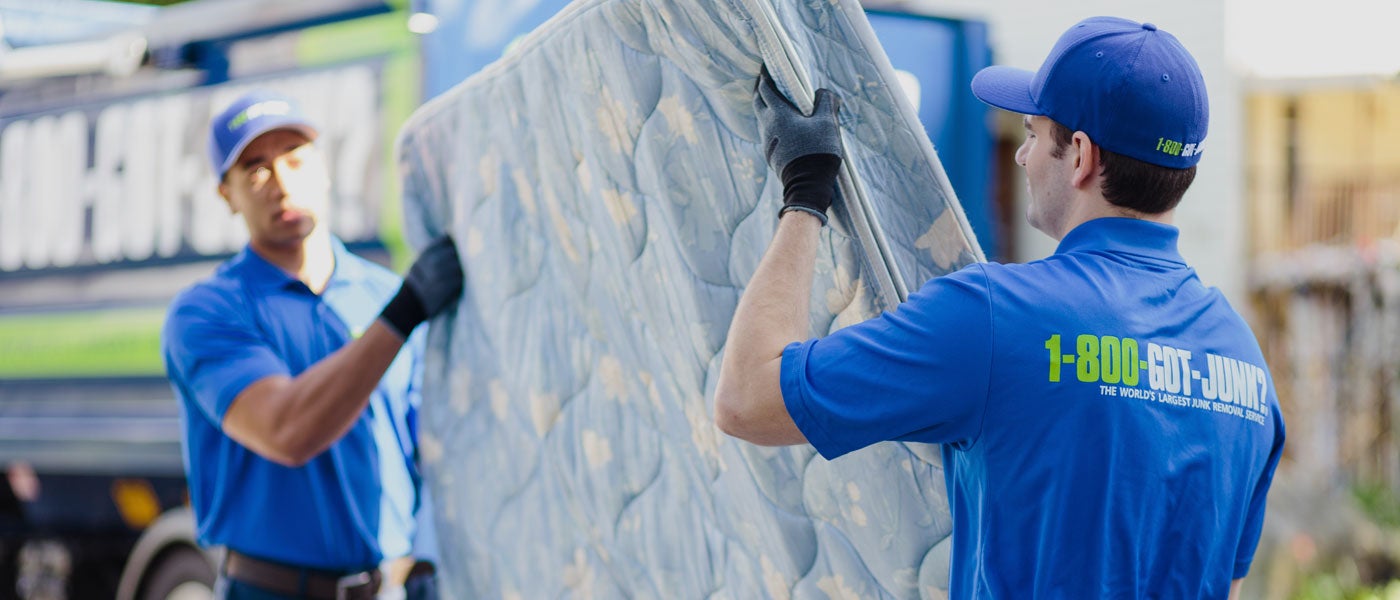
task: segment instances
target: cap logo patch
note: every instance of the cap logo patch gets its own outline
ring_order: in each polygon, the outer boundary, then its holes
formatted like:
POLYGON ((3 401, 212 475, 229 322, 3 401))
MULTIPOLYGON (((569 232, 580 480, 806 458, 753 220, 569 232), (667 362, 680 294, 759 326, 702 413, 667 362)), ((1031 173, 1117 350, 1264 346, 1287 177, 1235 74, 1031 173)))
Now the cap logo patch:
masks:
POLYGON ((263 116, 272 115, 277 116, 286 115, 291 112, 291 107, 287 102, 279 100, 268 100, 251 105, 242 111, 229 121, 228 129, 233 132, 249 121, 263 116))
POLYGON ((1179 141, 1159 137, 1155 150, 1171 156, 1189 157, 1201 154, 1203 150, 1203 143, 1183 143, 1179 141))

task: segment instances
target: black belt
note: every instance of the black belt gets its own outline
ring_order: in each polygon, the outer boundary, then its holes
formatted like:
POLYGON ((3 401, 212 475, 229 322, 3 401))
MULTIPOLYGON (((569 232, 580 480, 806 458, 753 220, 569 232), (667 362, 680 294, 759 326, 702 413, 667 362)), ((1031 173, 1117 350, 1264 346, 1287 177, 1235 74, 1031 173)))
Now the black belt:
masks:
POLYGON ((224 574, 231 579, 282 595, 317 600, 373 600, 378 591, 381 581, 381 573, 376 569, 347 573, 306 568, 258 559, 229 549, 224 564, 224 574))

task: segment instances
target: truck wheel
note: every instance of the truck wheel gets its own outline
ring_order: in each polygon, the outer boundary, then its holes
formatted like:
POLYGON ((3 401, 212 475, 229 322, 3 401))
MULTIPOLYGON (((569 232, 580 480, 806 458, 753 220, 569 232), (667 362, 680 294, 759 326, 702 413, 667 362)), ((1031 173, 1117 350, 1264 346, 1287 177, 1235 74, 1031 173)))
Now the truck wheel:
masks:
POLYGON ((213 587, 216 575, 208 560, 202 553, 192 548, 181 546, 168 550, 156 564, 147 577, 140 598, 144 600, 210 600, 213 596, 213 587))

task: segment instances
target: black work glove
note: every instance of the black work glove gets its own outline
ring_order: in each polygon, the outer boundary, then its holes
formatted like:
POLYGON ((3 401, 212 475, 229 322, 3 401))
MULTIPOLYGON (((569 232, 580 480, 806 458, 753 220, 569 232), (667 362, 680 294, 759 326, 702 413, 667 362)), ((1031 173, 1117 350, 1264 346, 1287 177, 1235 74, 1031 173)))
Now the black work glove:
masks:
POLYGON ((450 236, 441 236, 425 248, 410 268, 399 291, 379 316, 405 340, 416 326, 436 315, 457 300, 462 295, 464 276, 455 244, 450 236))
POLYGON ((780 216, 791 210, 800 210, 817 216, 824 225, 827 221, 826 213, 834 198, 834 186, 843 154, 837 117, 841 99, 828 89, 818 89, 815 95, 814 110, 810 116, 804 115, 782 95, 764 67, 759 78, 754 103, 767 161, 781 176, 784 186, 784 205, 779 212, 780 216))

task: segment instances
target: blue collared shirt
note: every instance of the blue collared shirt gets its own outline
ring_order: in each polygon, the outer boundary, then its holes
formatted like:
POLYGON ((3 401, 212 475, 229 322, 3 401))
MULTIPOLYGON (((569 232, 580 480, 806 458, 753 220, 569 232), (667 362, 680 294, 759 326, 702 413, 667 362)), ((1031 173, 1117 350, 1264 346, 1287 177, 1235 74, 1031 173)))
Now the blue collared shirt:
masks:
POLYGON ((413 426, 421 376, 422 337, 416 335, 397 356, 370 397, 368 407, 345 435, 303 466, 291 468, 266 460, 227 436, 220 427, 232 401, 249 385, 268 376, 297 376, 363 333, 399 287, 401 280, 391 272, 350 253, 337 239, 332 241, 336 268, 324 291, 319 295, 248 248, 221 265, 213 276, 182 292, 171 305, 161 339, 168 374, 180 403, 184 435, 184 457, 200 543, 226 546, 247 554, 296 565, 334 570, 357 570, 375 566, 382 558, 408 554, 414 526, 418 484, 413 426))
POLYGON ((1176 228, 1132 219, 1107 218, 1086 222, 1067 234, 1052 257, 1023 265, 977 264, 928 282, 894 312, 785 349, 780 380, 785 403, 797 426, 828 460, 884 439, 941 443, 953 523, 950 596, 960 598, 1225 598, 1232 580, 1248 572, 1263 522, 1265 499, 1284 439, 1283 421, 1262 353, 1248 326, 1215 289, 1205 287, 1178 254, 1176 228))

